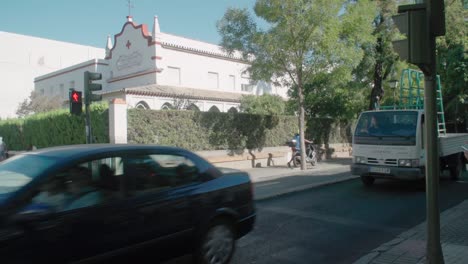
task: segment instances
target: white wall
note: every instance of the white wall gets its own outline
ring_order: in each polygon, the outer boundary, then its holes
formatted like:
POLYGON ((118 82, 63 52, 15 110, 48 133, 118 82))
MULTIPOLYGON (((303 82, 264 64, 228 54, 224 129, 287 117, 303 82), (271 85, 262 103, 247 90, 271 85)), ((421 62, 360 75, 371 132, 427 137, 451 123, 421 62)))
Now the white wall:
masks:
POLYGON ((0 118, 15 117, 15 113, 20 102, 29 97, 30 93, 34 88, 34 78, 38 76, 94 58, 104 58, 104 49, 87 46, 22 35, 5 32, 0 31, 0 78, 2 82, 0 89, 2 95, 0 98, 0 118))
MULTIPOLYGON (((220 46, 204 42, 164 33, 157 33, 156 38, 153 38, 144 24, 138 25, 131 21, 127 21, 120 32, 114 36, 113 45, 105 60, 96 60, 88 61, 66 68, 36 78, 36 91, 44 90, 46 95, 59 94, 61 85, 64 87, 62 95, 66 100, 71 81, 74 81, 74 89, 83 90, 83 72, 87 70, 101 72, 103 76, 103 91, 107 92, 120 90, 126 88, 153 84, 185 87, 208 90, 230 92, 260 95, 267 93, 274 94, 287 98, 287 88, 263 82, 255 83, 251 91, 242 91, 242 85, 250 84, 249 76, 245 72, 248 65, 240 60, 240 54, 236 53, 229 57, 223 52, 220 46)), ((165 102, 173 103, 172 99, 143 97, 123 95, 129 107, 135 107, 140 100, 144 100, 152 109, 160 109, 165 102)), ((200 101, 197 104, 201 111, 208 111, 212 106, 216 106, 220 111, 225 112, 231 107, 239 107, 236 103, 200 101)))
POLYGON ((158 65, 163 69, 162 73, 158 74, 157 83, 161 85, 170 85, 218 91, 225 91, 246 94, 250 94, 261 95, 266 93, 271 94, 277 94, 287 99, 287 87, 277 86, 270 83, 263 82, 253 83, 246 72, 248 65, 240 60, 239 54, 235 53, 232 57, 227 57, 220 47, 216 45, 163 33, 161 36, 162 47, 158 47, 157 54, 163 54, 161 61, 158 65), (251 92, 242 91, 242 84, 253 84, 253 88, 251 92), (218 85, 214 87, 213 82, 214 73, 218 74, 218 85), (175 68, 179 69, 180 75, 176 77, 173 70, 175 68), (234 77, 234 89, 231 85, 234 77))
MULTIPOLYGON (((107 72, 106 61, 94 59, 69 67, 65 68, 61 70, 41 76, 35 79, 35 90, 40 93, 44 90, 44 95, 49 96, 54 96, 58 95, 64 100, 68 100, 68 92, 70 88, 74 88, 75 90, 83 92, 84 82, 84 71, 99 72, 107 72), (64 87, 64 93, 61 94, 59 88, 63 85, 64 87), (73 81, 74 87, 71 86, 73 81)), ((105 76, 103 76, 103 80, 95 82, 103 84, 103 91, 105 84, 105 76)))

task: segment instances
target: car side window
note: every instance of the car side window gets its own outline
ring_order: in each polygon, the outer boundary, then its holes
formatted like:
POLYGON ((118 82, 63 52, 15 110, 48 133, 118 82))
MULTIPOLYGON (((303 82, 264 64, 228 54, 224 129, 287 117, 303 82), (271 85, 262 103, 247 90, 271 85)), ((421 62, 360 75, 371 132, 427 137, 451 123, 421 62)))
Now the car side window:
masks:
POLYGON ((116 171, 118 162, 121 158, 109 158, 92 160, 66 169, 48 178, 45 183, 40 185, 37 193, 32 199, 31 206, 47 207, 58 212, 93 206, 101 204, 119 197, 120 181, 120 175, 116 171))
POLYGON ((189 184, 198 180, 198 170, 194 163, 189 159, 180 155, 170 154, 153 154, 149 155, 141 155, 129 157, 124 161, 124 172, 127 183, 126 185, 132 193, 137 194, 160 191, 183 185, 189 184))

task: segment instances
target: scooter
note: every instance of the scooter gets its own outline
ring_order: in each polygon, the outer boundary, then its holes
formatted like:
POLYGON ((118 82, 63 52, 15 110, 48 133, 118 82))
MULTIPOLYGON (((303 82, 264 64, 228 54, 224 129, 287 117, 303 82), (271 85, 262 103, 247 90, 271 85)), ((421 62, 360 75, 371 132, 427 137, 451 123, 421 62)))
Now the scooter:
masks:
MULTIPOLYGON (((306 162, 312 164, 310 165, 315 166, 317 163, 317 153, 313 145, 311 144, 306 144, 306 162)), ((294 167, 296 167, 300 166, 301 162, 301 156, 300 151, 298 151, 294 148, 296 147, 292 147, 293 151, 293 156, 292 160, 294 167)))

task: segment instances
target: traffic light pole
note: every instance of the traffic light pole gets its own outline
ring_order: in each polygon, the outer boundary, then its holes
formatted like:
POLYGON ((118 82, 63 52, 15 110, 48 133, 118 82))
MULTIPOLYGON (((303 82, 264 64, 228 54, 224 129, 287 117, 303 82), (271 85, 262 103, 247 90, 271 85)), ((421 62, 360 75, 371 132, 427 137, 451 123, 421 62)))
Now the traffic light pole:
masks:
MULTIPOLYGON (((438 132, 436 98, 436 85, 435 60, 431 59, 432 61, 430 66, 432 75, 425 73, 425 107, 426 125, 425 129, 426 137, 426 196, 427 218, 427 235, 426 258, 426 263, 431 264, 439 264, 444 263, 440 240, 440 220, 439 197, 439 178, 440 170, 439 157, 438 132)), ((435 38, 431 36, 430 45, 435 46, 435 38)), ((435 51, 431 47, 431 55, 435 57, 435 51)))
POLYGON ((415 5, 402 5, 398 7, 398 11, 399 15, 393 16, 395 24, 403 35, 407 35, 407 40, 402 40, 394 41, 394 49, 399 54, 400 58, 418 66, 423 72, 425 76, 424 94, 425 128, 424 126, 426 165, 425 163, 426 186, 427 230, 426 263, 431 264, 439 264, 444 263, 440 240, 440 224, 439 191, 440 170, 439 157, 438 132, 436 90, 437 86, 436 79, 436 37, 445 35, 445 25, 444 0, 417 0, 415 5))
POLYGON ((440 166, 439 161, 438 126, 437 120, 436 81, 436 39, 437 34, 433 24, 436 19, 433 15, 434 13, 432 9, 436 7, 436 5, 441 3, 434 3, 441 0, 426 0, 426 24, 428 35, 427 45, 429 46, 429 63, 420 66, 425 75, 425 113, 426 125, 425 129, 426 139, 426 188, 427 232, 426 259, 426 264, 444 264, 444 259, 440 239, 440 220, 439 197, 440 166))
POLYGON ((102 90, 102 85, 98 83, 94 83, 93 81, 102 80, 102 74, 100 73, 86 71, 84 74, 84 82, 85 104, 86 126, 86 144, 92 144, 93 142, 92 129, 90 117, 90 104, 94 101, 100 101, 102 98, 102 96, 93 94, 93 91, 97 91, 102 90))
POLYGON ((85 114, 86 138, 86 144, 92 144, 92 132, 90 118, 90 112, 89 108, 90 108, 89 104, 85 104, 85 114))

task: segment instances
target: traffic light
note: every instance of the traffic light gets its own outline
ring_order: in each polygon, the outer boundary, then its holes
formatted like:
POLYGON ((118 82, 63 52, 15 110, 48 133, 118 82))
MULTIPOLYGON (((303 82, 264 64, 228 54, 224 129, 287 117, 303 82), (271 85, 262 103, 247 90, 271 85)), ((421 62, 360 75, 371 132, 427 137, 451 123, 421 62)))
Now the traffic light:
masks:
POLYGON ((82 92, 78 91, 73 90, 75 89, 70 89, 69 97, 70 113, 76 115, 81 115, 82 111, 82 92))
POLYGON ((93 94, 93 91, 97 91, 102 90, 102 85, 97 83, 93 83, 93 81, 100 80, 102 79, 102 74, 100 73, 86 71, 84 74, 84 84, 85 100, 85 104, 88 105, 92 103, 94 101, 100 101, 103 97, 100 95, 93 94))
POLYGON ((400 59, 408 61, 410 63, 417 65, 429 63, 430 57, 428 41, 429 37, 426 15, 426 4, 405 5, 398 7, 398 12, 399 14, 392 17, 395 25, 399 29, 400 33, 406 36, 406 39, 393 41, 393 49, 399 54, 400 59))

